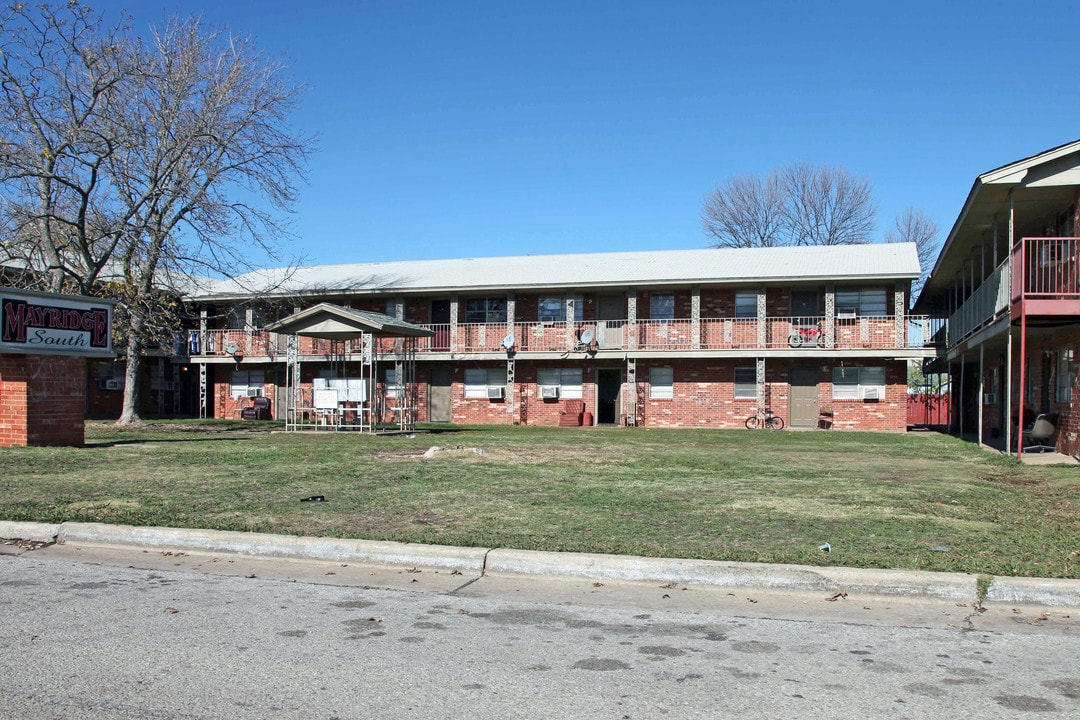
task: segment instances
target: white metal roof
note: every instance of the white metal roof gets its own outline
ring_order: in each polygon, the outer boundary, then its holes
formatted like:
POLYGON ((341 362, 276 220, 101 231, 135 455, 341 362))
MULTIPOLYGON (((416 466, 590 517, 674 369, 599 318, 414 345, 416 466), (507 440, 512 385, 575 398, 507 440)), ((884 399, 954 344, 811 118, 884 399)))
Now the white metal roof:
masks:
POLYGON ((260 292, 274 295, 404 293, 514 289, 686 286, 700 284, 774 283, 823 280, 915 279, 921 272, 914 243, 881 244, 739 249, 709 249, 517 256, 350 264, 301 267, 289 275, 286 269, 264 269, 219 282, 190 297, 199 300, 242 298, 260 292))

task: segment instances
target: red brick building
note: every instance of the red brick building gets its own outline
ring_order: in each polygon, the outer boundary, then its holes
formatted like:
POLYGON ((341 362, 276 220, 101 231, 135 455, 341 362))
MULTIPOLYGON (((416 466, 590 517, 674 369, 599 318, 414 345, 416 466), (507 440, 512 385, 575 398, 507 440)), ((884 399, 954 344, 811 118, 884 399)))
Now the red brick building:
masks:
MULTIPOLYGON (((911 282, 921 273, 913 244, 874 244, 854 246, 630 252, 419 261, 309 267, 288 276, 272 269, 224 283, 189 299, 202 314, 177 363, 189 363, 204 413, 211 417, 233 418, 258 395, 271 397, 275 415, 281 418, 289 338, 265 330, 265 325, 321 302, 386 314, 433 331, 431 338, 419 338, 415 350, 415 396, 421 422, 551 425, 578 423, 642 425, 652 427, 743 427, 747 417, 768 407, 793 427, 903 431, 906 426, 906 363, 934 355, 927 342, 934 330, 928 317, 908 314, 911 282), (275 289, 256 300, 246 289, 258 280, 275 289)), ((358 341, 334 345, 318 338, 299 337, 295 345, 301 385, 346 388, 364 351, 358 341)), ((392 362, 375 379, 383 394, 397 385, 392 362)), ((395 340, 381 339, 377 352, 393 360, 395 340)))
POLYGON ((87 381, 87 357, 112 358, 111 333, 112 301, 84 297, 6 288, 0 288, 0 446, 22 446, 83 445, 87 381))
POLYGON ((915 307, 917 311, 948 317, 947 331, 942 331, 943 356, 929 367, 931 371, 947 372, 951 378, 954 431, 1014 452, 1026 445, 1033 449, 1044 443, 1066 454, 1080 454, 1080 416, 1076 384, 1080 345, 1080 219, 1076 214, 1080 194, 1080 141, 1075 141, 978 175, 915 307), (1048 437, 1017 438, 1017 427, 1031 426, 1040 413, 1051 422, 1053 433, 1048 437))

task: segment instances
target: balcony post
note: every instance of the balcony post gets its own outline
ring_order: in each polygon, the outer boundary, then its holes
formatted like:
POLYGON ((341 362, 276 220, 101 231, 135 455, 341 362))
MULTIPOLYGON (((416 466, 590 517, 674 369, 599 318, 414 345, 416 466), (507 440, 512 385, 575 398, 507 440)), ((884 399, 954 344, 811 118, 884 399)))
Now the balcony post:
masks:
POLYGON ((693 286, 691 289, 691 349, 700 349, 701 345, 701 290, 700 286, 693 286))
POLYGON ((835 285, 827 284, 825 287, 825 304, 824 337, 825 347, 832 350, 836 345, 835 331, 836 322, 835 285))
POLYGON ((636 327, 637 317, 637 295, 636 288, 630 287, 627 293, 627 326, 626 345, 628 350, 632 350, 637 349, 637 331, 636 327))
POLYGON ((571 293, 565 296, 564 305, 564 317, 566 341, 566 346, 567 350, 573 350, 576 345, 575 324, 575 298, 571 293))
POLYGON ((895 285, 894 296, 894 317, 895 339, 895 347, 901 348, 906 346, 905 340, 907 297, 905 282, 897 281, 895 285))
POLYGON ((767 347, 768 339, 766 296, 766 287, 759 287, 757 290, 757 347, 762 348, 767 347))
POLYGON ((208 334, 208 311, 203 307, 199 312, 199 348, 200 354, 208 354, 207 350, 208 334))
POLYGON ((459 300, 457 295, 452 295, 450 299, 449 338, 449 351, 452 353, 457 351, 458 347, 458 330, 459 308, 459 300))
POLYGON ((765 389, 765 358, 757 358, 755 367, 756 371, 756 400, 758 413, 760 413, 766 408, 765 389))

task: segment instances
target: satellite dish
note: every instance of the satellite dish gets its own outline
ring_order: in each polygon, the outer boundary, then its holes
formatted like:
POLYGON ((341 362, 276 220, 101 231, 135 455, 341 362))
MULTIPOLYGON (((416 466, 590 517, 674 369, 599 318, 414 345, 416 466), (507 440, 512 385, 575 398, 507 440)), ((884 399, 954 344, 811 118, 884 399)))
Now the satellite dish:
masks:
POLYGON ((586 329, 581 333, 580 340, 582 344, 588 345, 592 343, 595 338, 595 334, 593 329, 586 329))
POLYGON ((506 335, 501 342, 501 346, 508 351, 512 349, 515 344, 515 339, 513 333, 506 335))
POLYGON ((231 342, 226 345, 225 349, 227 353, 231 355, 235 355, 239 349, 238 343, 231 342))

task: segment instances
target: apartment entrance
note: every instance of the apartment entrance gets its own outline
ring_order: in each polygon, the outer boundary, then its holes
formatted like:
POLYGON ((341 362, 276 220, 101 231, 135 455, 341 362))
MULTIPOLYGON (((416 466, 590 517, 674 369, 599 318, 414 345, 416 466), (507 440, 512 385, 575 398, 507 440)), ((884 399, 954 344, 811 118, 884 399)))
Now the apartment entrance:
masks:
POLYGON ((597 370, 596 394, 597 400, 597 424, 617 424, 620 412, 620 402, 622 379, 622 368, 604 368, 597 370))
POLYGON ((432 300, 431 305, 431 321, 435 335, 431 342, 431 349, 437 351, 448 351, 450 347, 450 333, 451 311, 450 300, 432 300))
POLYGON ((597 327, 596 340, 601 348, 617 348, 624 347, 624 340, 623 335, 626 317, 626 303, 624 294, 600 294, 597 299, 597 327))
POLYGON ((429 399, 428 422, 452 422, 452 370, 448 367, 432 367, 429 371, 429 399))
POLYGON ((813 428, 817 427, 819 415, 819 370, 814 367, 795 367, 790 370, 789 410, 788 425, 794 428, 813 428))

